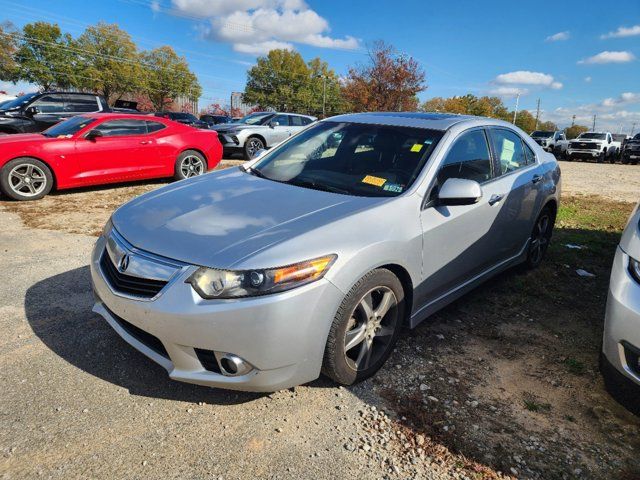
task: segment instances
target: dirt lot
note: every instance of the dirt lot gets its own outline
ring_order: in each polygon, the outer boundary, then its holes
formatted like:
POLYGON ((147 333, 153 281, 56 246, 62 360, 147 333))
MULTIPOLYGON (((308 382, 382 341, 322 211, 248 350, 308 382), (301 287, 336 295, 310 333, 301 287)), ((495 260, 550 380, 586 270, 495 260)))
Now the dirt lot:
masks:
POLYGON ((562 162, 565 195, 553 244, 543 268, 528 273, 508 272, 456 302, 413 331, 406 331, 385 368, 374 379, 344 390, 324 380, 271 395, 240 394, 176 383, 168 380, 164 371, 126 345, 101 319, 92 313, 87 260, 94 237, 112 210, 131 197, 161 185, 157 183, 57 194, 35 203, 0 202, 0 246, 4 267, 0 272, 0 321, 4 331, 0 361, 0 471, 4 478, 238 478, 496 478, 505 477, 557 479, 565 478, 630 479, 640 478, 640 422, 608 398, 596 368, 610 264, 621 229, 640 190, 640 167, 562 162), (597 275, 593 278, 580 278, 574 271, 580 267, 597 275), (580 250, 566 248, 566 244, 581 245, 580 250))

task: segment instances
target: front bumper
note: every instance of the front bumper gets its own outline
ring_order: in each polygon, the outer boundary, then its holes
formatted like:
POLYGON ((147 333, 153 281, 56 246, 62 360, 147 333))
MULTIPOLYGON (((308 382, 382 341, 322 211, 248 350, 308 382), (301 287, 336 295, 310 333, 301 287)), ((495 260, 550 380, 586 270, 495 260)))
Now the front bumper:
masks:
POLYGON ((599 150, 585 150, 571 149, 567 149, 567 155, 574 158, 598 158, 603 152, 599 150))
POLYGON ((344 294, 326 279, 282 293, 242 299, 226 300, 203 300, 185 281, 196 267, 185 267, 177 275, 153 300, 136 299, 122 295, 112 289, 102 273, 100 259, 105 247, 106 239, 100 236, 93 251, 90 268, 96 302, 93 310, 104 318, 125 341, 166 369, 172 379, 208 386, 250 391, 275 391, 312 381, 319 376, 328 331, 344 294), (239 356, 253 367, 249 372, 240 376, 227 376, 206 369, 194 349, 229 353, 239 356), (154 348, 153 342, 140 335, 134 335, 127 323, 161 341, 161 348, 154 348))
POLYGON ((633 278, 628 270, 629 257, 619 246, 614 259, 611 277, 606 309, 603 339, 603 355, 611 366, 625 377, 626 381, 640 388, 640 364, 637 354, 640 350, 640 284, 633 278))

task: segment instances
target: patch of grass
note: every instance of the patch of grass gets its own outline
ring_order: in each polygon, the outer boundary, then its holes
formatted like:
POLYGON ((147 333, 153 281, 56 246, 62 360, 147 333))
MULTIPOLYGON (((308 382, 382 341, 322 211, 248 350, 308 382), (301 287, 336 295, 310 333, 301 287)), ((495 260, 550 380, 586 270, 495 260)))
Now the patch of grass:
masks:
POLYGON ((557 223, 559 227, 584 230, 593 230, 615 232, 621 231, 624 227, 634 205, 632 203, 607 200, 595 196, 587 197, 574 197, 562 197, 561 204, 557 217, 557 223))
POLYGON ((581 375, 585 373, 586 369, 586 365, 582 362, 574 358, 567 358, 564 362, 565 366, 569 372, 575 375, 581 375))
POLYGON ((547 412, 551 410, 551 405, 548 403, 540 403, 535 400, 531 398, 526 398, 523 400, 526 410, 533 412, 547 412))

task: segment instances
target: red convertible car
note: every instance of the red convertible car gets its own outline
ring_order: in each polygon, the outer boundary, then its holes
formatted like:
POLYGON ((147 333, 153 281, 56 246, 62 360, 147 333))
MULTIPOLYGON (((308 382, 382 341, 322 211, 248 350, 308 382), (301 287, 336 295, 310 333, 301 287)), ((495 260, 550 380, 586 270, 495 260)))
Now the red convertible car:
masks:
POLYGON ((182 179, 202 174, 218 164, 222 156, 222 147, 215 132, 198 129, 162 118, 127 114, 88 114, 74 117, 58 124, 39 134, 19 134, 0 137, 0 190, 9 197, 18 200, 32 200, 42 198, 54 188, 60 189, 154 178, 172 177, 182 179))

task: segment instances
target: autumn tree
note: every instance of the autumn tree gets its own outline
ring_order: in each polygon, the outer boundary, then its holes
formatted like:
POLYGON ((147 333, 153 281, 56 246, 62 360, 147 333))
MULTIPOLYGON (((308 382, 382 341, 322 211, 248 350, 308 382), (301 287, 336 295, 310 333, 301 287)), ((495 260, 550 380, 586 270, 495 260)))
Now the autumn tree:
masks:
POLYGON ((566 128, 565 132, 567 139, 572 139, 578 137, 581 133, 588 132, 589 128, 585 126, 581 125, 573 125, 567 128, 566 128))
POLYGON ((24 26, 22 33, 19 37, 18 47, 13 58, 18 66, 17 79, 34 84, 45 90, 50 89, 55 86, 63 88, 74 87, 78 84, 76 64, 77 57, 74 53, 72 36, 62 33, 59 25, 43 22, 35 22, 24 26))
POLYGON ((368 51, 369 59, 368 63, 350 68, 343 89, 343 95, 352 110, 359 111, 393 111, 416 110, 418 105, 417 94, 427 89, 425 82, 425 73, 416 60, 409 56, 397 52, 394 47, 378 40, 368 51))
POLYGON ((79 81, 83 87, 103 95, 108 101, 117 100, 125 94, 139 91, 144 83, 144 70, 140 63, 140 58, 135 44, 128 33, 124 31, 114 24, 99 23, 86 29, 74 43, 78 52, 82 52, 78 67, 81 74, 79 81))
POLYGON ((194 73, 190 69, 185 57, 178 56, 170 46, 163 46, 147 52, 143 52, 141 56, 144 70, 145 80, 142 88, 150 100, 156 110, 164 110, 167 106, 171 105, 176 98, 181 97, 192 99, 196 99, 200 97, 202 89, 194 73))
POLYGON ((559 130, 558 126, 554 122, 548 121, 544 121, 546 122, 540 122, 538 125, 537 130, 548 131, 555 131, 559 130))
POLYGON ((18 66, 15 60, 15 55, 18 48, 18 32, 10 22, 5 22, 0 25, 0 81, 7 81, 14 82, 19 79, 19 71, 18 66))

